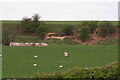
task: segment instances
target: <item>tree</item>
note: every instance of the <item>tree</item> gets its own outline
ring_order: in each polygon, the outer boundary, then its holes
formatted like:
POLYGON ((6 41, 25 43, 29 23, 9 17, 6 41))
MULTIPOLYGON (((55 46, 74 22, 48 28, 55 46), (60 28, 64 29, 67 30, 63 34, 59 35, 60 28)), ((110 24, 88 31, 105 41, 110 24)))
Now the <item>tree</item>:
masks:
POLYGON ((5 45, 9 45, 10 42, 14 40, 15 36, 15 34, 7 30, 3 30, 2 33, 2 44, 5 45))
POLYGON ((44 40, 48 31, 47 27, 44 25, 42 25, 37 28, 37 32, 40 36, 40 39, 43 40, 44 40))
POLYGON ((81 25, 81 27, 84 26, 88 26, 89 25, 89 21, 83 21, 81 25))
POLYGON ((97 22, 98 21, 85 21, 80 25, 83 26, 88 26, 90 28, 90 32, 92 35, 97 27, 98 27, 97 22))
POLYGON ((33 21, 33 25, 36 30, 40 25, 39 19, 42 18, 38 15, 40 14, 34 14, 36 15, 32 16, 33 21))
POLYGON ((88 26, 83 26, 82 28, 81 26, 80 32, 79 39, 83 41, 84 43, 88 38, 89 40, 89 36, 90 30, 88 26))
POLYGON ((105 21, 106 22, 101 22, 99 25, 100 31, 98 33, 100 36, 105 37, 105 36, 113 33, 114 31, 115 33, 115 28, 113 26, 111 22, 105 21))
POLYGON ((70 36, 74 34, 74 27, 70 25, 66 27, 63 29, 64 36, 65 35, 66 35, 70 36))
POLYGON ((22 19, 22 23, 23 31, 27 33, 34 32, 36 32, 36 29, 40 26, 40 22, 39 21, 40 17, 39 14, 34 14, 36 15, 32 16, 32 18, 25 17, 22 19))
POLYGON ((88 25, 86 26, 89 26, 90 30, 90 33, 93 34, 97 27, 98 27, 97 22, 98 21, 90 21, 88 25))
POLYGON ((24 32, 28 33, 33 31, 32 23, 32 19, 30 18, 24 17, 22 20, 22 24, 23 30, 24 32))

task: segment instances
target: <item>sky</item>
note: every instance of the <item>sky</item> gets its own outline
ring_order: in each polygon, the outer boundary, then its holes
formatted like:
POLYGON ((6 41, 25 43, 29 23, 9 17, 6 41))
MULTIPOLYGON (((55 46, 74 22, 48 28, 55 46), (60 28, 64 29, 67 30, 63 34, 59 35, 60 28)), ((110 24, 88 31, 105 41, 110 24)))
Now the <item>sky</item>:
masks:
POLYGON ((56 21, 54 20, 67 21, 71 21, 88 20, 118 20, 118 1, 120 0, 1 0, 0 3, 0 20, 22 20, 23 17, 30 17, 37 13, 38 14, 41 16, 41 20, 49 20, 56 21))

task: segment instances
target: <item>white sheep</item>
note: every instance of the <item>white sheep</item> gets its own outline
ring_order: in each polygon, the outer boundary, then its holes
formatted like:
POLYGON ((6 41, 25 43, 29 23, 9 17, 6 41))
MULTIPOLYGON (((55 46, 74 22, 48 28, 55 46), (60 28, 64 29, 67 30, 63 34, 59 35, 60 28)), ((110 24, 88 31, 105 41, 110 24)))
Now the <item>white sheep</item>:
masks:
POLYGON ((37 54, 36 56, 35 54, 34 58, 38 58, 37 54))
POLYGON ((64 56, 67 57, 70 55, 66 52, 64 52, 64 56))
POLYGON ((38 64, 33 64, 34 67, 38 66, 36 65, 38 64))
POLYGON ((2 54, 0 54, 0 57, 2 57, 2 54))
POLYGON ((63 68, 62 64, 61 66, 60 64, 59 68, 63 68))

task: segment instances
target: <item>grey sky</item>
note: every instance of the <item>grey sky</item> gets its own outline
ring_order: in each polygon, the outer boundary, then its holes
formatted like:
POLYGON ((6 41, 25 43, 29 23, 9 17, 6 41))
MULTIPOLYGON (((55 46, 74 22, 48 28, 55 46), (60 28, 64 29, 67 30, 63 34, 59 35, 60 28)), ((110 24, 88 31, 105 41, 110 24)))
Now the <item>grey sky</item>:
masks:
POLYGON ((0 13, 3 13, 1 14, 0 15, 3 17, 0 17, 1 20, 20 20, 24 17, 30 17, 36 13, 40 14, 42 20, 118 20, 118 0, 112 0, 96 1, 92 0, 91 2, 86 0, 85 1, 75 0, 43 0, 33 0, 35 1, 29 0, 29 3, 28 0, 21 0, 15 1, 17 0, 11 0, 11 2, 7 0, 5 0, 0 2, 0 13))

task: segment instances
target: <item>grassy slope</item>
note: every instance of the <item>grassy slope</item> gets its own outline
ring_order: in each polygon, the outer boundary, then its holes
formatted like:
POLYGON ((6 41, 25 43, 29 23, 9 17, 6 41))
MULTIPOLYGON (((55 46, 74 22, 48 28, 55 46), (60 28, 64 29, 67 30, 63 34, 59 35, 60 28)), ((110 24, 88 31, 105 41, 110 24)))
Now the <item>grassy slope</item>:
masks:
POLYGON ((69 45, 58 45, 60 46, 56 46, 38 47, 3 47, 3 57, 4 55, 3 62, 3 77, 18 77, 16 78, 23 77, 28 77, 32 75, 37 73, 38 72, 45 72, 52 73, 58 71, 64 71, 69 68, 78 67, 76 66, 83 67, 93 67, 102 66, 112 62, 117 62, 118 58, 117 57, 118 54, 116 53, 118 52, 117 47, 116 45, 102 46, 96 46, 98 45, 91 46, 69 45), (68 58, 64 57, 63 54, 64 51, 67 51, 70 55, 68 58), (38 59, 34 59, 33 57, 34 55, 38 55, 39 57, 38 59), (37 67, 33 67, 32 65, 33 63, 37 63, 38 65, 37 67), (63 65, 65 67, 61 69, 58 68, 59 65, 63 65))
MULTIPOLYGON (((19 21, 2 21, 2 28, 3 30, 6 29, 9 31, 13 32, 16 36, 15 40, 13 41, 20 42, 32 42, 30 41, 34 42, 32 41, 38 41, 38 39, 37 39, 31 35, 27 34, 27 35, 19 31, 18 30, 19 25, 20 27, 21 22, 19 21), (26 36, 28 37, 25 37, 26 36)), ((83 21, 44 21, 42 22, 46 23, 46 27, 48 27, 49 32, 61 32, 66 26, 67 25, 73 25, 75 27, 80 27, 80 25, 81 25, 83 21)), ((116 26, 117 25, 117 21, 111 21, 113 24, 114 25, 116 26)))

